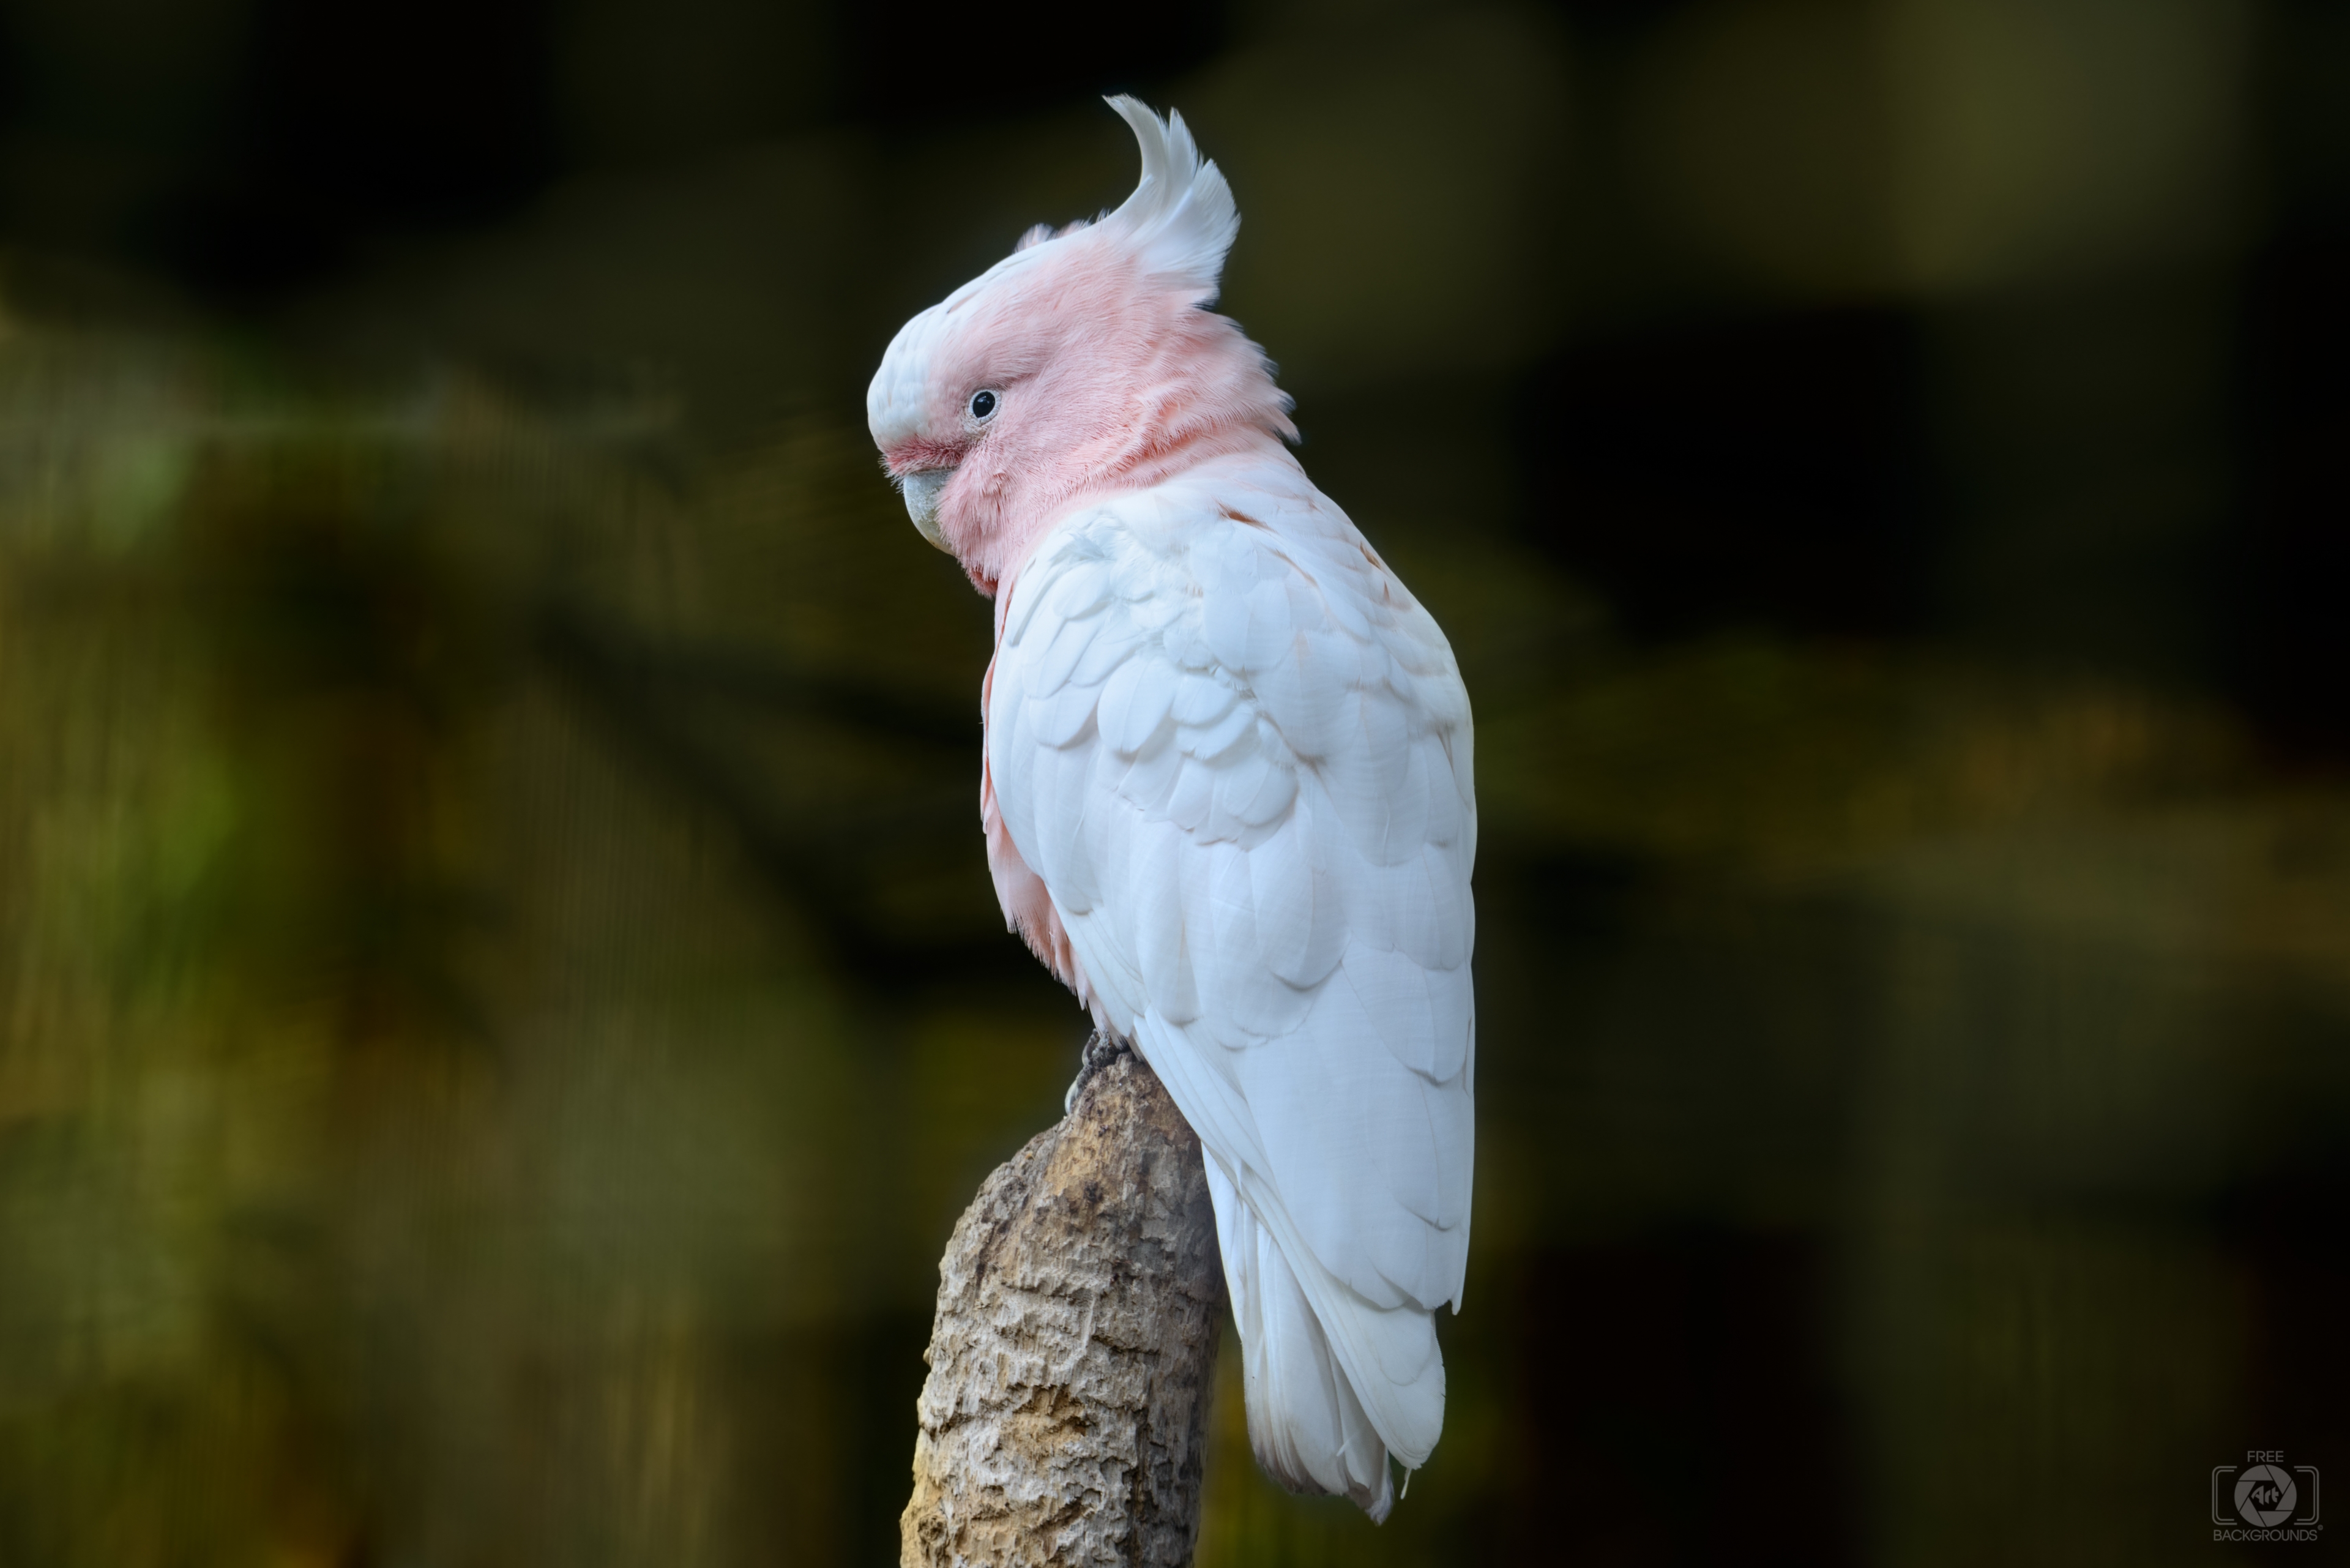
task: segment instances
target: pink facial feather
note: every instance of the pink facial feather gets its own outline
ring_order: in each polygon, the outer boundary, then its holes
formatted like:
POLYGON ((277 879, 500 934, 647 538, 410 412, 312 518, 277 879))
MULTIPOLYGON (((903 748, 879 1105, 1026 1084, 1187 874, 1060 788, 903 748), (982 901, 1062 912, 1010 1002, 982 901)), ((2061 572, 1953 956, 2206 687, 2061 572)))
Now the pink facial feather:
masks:
POLYGON ((1024 236, 1014 260, 941 306, 927 341, 917 418, 876 422, 887 468, 893 474, 953 468, 937 503, 938 535, 982 593, 996 594, 1055 524, 1080 502, 1101 494, 1153 485, 1210 458, 1243 451, 1279 451, 1297 434, 1263 351, 1231 320, 1204 308, 1213 286, 1153 273, 1145 249, 1114 220, 1044 237, 1024 236), (981 424, 967 414, 973 392, 993 389, 1003 400, 993 419, 981 424))

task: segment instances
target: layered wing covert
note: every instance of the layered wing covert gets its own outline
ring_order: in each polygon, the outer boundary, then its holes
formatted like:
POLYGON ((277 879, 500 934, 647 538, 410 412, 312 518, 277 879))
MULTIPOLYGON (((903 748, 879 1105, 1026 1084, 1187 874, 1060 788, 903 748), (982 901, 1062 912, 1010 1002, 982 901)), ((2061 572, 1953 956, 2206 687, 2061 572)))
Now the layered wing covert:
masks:
POLYGON ((1429 1313, 1460 1295, 1468 1234, 1471 1141, 1474 797, 1468 701, 1442 634, 1338 511, 1291 464, 1206 464, 1175 483, 1093 506, 1051 533, 1005 596, 988 703, 988 766, 1004 828, 1049 892, 1107 1026, 1137 1042, 1291 1266, 1382 1438, 1408 1465, 1422 1461, 1441 1424, 1442 1378, 1429 1313))

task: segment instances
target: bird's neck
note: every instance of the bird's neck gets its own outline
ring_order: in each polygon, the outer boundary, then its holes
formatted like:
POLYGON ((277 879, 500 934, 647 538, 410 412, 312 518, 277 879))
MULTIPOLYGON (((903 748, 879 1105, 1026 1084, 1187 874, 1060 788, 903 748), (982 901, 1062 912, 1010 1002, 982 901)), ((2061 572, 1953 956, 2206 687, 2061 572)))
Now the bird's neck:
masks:
POLYGON ((1074 510, 1107 495, 1151 488, 1208 462, 1243 454, 1287 460, 1284 441, 1297 434, 1263 352, 1229 320, 1200 309, 1185 309, 1162 335, 1137 347, 1130 359, 1116 365, 1095 360, 1070 373, 1069 385, 1039 388, 1067 410, 1066 428, 1038 431, 951 493, 955 516, 941 516, 945 533, 972 582, 984 593, 995 594, 1055 525, 1074 510))
POLYGON ((1037 548, 1063 522, 1109 498, 1152 489, 1181 478, 1204 466, 1233 460, 1295 467, 1295 460, 1279 437, 1261 428, 1234 424, 1194 429, 1178 441, 1150 441, 1119 452, 1118 461, 1099 463, 1055 486, 1040 484, 1024 492, 1007 487, 1007 504, 995 513, 992 526, 978 533, 973 548, 954 552, 975 587, 990 597, 1002 597, 1037 548))

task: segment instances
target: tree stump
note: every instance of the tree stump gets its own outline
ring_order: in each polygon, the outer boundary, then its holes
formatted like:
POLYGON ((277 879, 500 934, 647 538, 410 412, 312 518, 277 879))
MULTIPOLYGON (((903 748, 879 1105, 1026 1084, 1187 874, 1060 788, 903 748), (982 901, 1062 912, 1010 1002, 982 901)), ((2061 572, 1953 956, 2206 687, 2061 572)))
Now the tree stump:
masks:
POLYGON ((901 1568, 1179 1567, 1191 1563, 1198 1532, 1207 1415, 1224 1303, 1223 1278, 1199 1142, 1149 1066, 1129 1051, 1114 1058, 1087 1081, 1070 1115, 993 1173, 955 1228, 944 1256, 914 1458, 912 1496, 901 1518, 901 1568))

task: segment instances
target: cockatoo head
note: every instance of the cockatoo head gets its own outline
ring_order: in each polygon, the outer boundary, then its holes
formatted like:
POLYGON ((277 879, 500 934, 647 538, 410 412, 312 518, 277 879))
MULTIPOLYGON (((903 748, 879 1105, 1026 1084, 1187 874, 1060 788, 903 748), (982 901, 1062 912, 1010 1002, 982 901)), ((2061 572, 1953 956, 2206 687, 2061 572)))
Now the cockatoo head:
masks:
POLYGON ((1211 455, 1296 437, 1267 360, 1232 322, 1208 311, 1239 220, 1229 187, 1213 162, 1202 161, 1180 114, 1161 119, 1131 97, 1107 99, 1135 131, 1142 154, 1142 181, 1123 206, 1093 223, 1029 230, 1008 257, 902 327, 868 390, 869 429, 920 531, 955 556, 982 592, 993 593, 1069 505, 1092 494, 1152 483, 1211 455))

